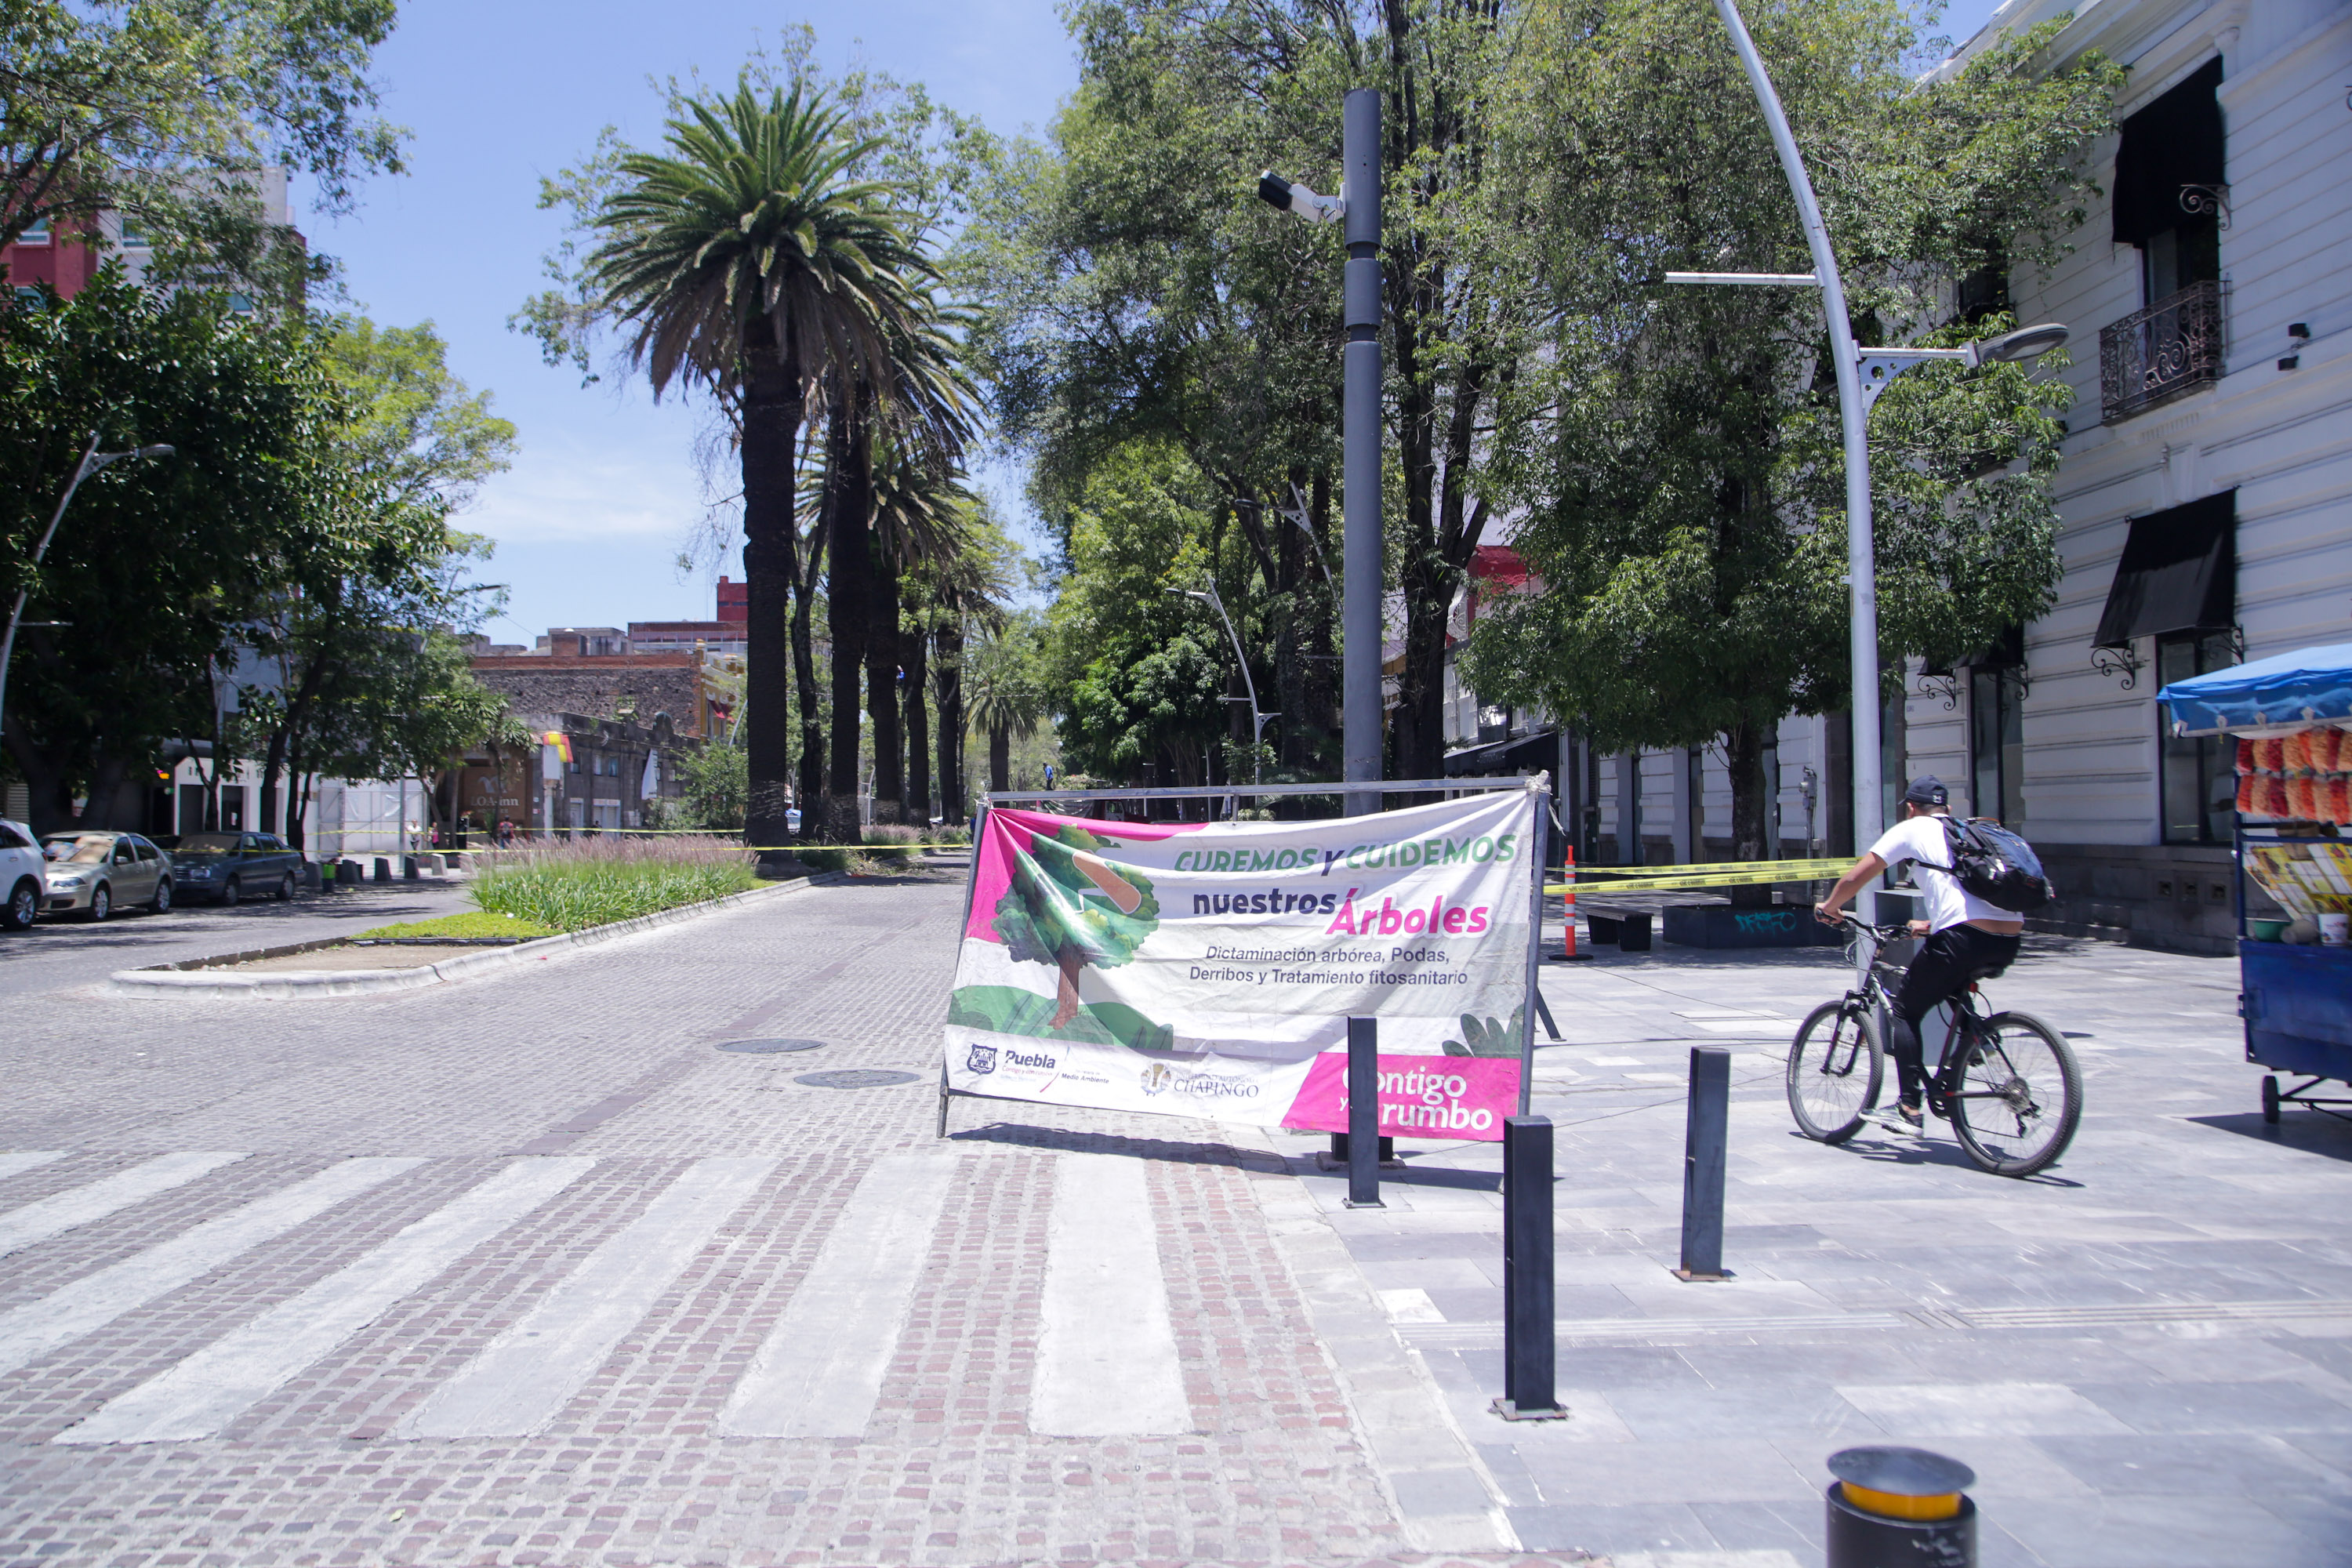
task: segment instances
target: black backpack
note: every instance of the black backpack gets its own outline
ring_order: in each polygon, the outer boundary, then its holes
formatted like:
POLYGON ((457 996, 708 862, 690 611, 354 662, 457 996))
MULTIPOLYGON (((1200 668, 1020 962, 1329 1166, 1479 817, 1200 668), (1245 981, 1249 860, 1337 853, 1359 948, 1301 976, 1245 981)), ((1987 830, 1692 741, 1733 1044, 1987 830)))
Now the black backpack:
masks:
POLYGON ((2032 912, 2056 901, 2055 890, 2032 847, 2021 837, 1990 819, 1959 820, 1948 817, 1942 819, 1953 866, 1948 868, 1921 860, 1914 863, 1952 876, 1968 893, 2001 910, 2021 914, 2032 912))

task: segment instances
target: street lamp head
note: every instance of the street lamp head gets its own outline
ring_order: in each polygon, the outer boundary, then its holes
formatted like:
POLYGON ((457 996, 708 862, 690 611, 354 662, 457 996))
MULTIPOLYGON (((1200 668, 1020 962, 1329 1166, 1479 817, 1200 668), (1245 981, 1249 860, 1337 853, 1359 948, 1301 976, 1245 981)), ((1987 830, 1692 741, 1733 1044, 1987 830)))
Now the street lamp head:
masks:
POLYGON ((1990 363, 2021 363, 2033 360, 2063 345, 2072 334, 2063 323, 2045 322, 2024 327, 1969 345, 1971 366, 1990 363))
POLYGON ((155 444, 138 448, 134 455, 143 458, 154 458, 176 457, 176 447, 168 444, 155 444))

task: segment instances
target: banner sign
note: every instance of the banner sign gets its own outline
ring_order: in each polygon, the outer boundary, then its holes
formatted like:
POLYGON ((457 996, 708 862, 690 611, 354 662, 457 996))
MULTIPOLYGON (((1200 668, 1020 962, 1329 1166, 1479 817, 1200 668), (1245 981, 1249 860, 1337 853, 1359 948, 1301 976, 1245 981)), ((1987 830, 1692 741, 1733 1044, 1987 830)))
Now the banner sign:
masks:
POLYGON ((1372 816, 1297 823, 1122 823, 992 808, 974 850, 971 891, 945 1038, 949 1088, 978 1095, 1345 1132, 1348 1016, 1379 1019, 1381 1133, 1497 1142, 1519 1095, 1533 908, 1542 846, 1534 791, 1501 791, 1372 816))

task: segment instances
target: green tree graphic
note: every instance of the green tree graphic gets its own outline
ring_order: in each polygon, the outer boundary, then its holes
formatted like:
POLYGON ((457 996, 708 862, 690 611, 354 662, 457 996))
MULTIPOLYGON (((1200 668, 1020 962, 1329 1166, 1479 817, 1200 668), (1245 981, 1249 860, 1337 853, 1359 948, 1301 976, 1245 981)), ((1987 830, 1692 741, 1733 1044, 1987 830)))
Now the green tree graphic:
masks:
POLYGON ((1106 969, 1124 964, 1158 924, 1159 908, 1150 881, 1130 866, 1112 866, 1095 852, 1105 843, 1082 827, 1067 825, 1053 836, 1034 835, 1028 855, 1015 857, 1013 883, 995 908, 995 928, 1014 960, 1054 965, 1058 971, 1057 1006, 1050 1026, 1058 1030, 1078 1011, 1077 973, 1087 964, 1106 969))

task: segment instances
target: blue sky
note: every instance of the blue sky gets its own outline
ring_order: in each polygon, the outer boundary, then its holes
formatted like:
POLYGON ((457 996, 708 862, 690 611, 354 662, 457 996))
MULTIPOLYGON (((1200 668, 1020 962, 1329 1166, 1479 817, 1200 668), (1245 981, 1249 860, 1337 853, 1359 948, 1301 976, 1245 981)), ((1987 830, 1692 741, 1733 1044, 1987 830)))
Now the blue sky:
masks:
MULTIPOLYGON (((783 11, 727 0, 656 8, 591 0, 560 5, 542 0, 412 0, 378 59, 388 116, 413 130, 410 174, 368 184, 357 213, 334 223, 311 213, 299 218, 314 247, 340 258, 352 299, 382 324, 434 321, 449 343, 452 367, 520 427, 516 466, 492 481, 462 525, 499 542, 488 578, 512 585, 508 614, 488 628, 499 640, 525 642, 551 625, 624 625, 631 619, 707 618, 719 570, 740 576, 734 560, 682 580, 672 561, 703 506, 691 451, 695 413, 615 375, 583 389, 575 372, 543 366, 531 342, 507 331, 505 319, 541 285, 541 258, 559 235, 558 215, 537 211, 538 179, 576 160, 607 122, 641 146, 658 140, 661 97, 647 79, 694 70, 725 82, 755 42, 797 22, 813 26, 828 68, 856 60, 928 87, 940 100, 981 116, 1000 133, 1044 128, 1076 78, 1074 58, 1054 6, 1044 0, 863 0, 783 11)), ((1964 38, 1992 11, 1994 0, 1962 0, 1946 12, 1940 30, 1964 38)), ((989 475, 1008 512, 1019 508, 1013 476, 989 475)))

